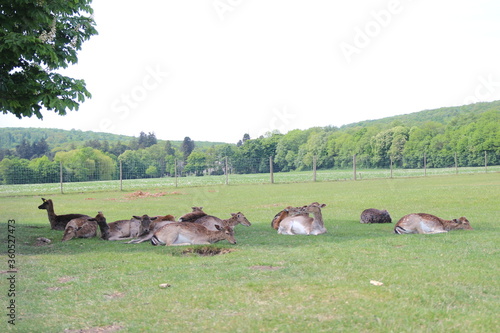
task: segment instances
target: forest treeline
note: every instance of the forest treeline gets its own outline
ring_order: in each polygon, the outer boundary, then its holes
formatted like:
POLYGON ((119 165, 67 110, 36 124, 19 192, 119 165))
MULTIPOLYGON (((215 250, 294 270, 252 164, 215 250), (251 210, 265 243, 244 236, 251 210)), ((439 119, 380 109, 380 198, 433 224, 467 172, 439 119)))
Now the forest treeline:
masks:
MULTIPOLYGON (((227 170, 232 173, 252 173, 269 172, 271 156, 273 171, 311 170, 314 163, 317 169, 351 168, 355 154, 358 168, 389 168, 391 164, 398 168, 421 168, 425 162, 427 167, 477 166, 485 165, 485 151, 488 165, 500 165, 500 102, 480 103, 461 107, 422 111, 408 115, 393 117, 347 125, 340 128, 330 126, 290 131, 286 134, 272 133, 253 139, 246 133, 237 144, 217 143, 199 145, 187 136, 182 142, 158 141, 155 134, 141 132, 138 138, 122 137, 115 141, 112 136, 104 140, 88 137, 87 141, 67 141, 62 145, 50 146, 49 142, 55 140, 47 135, 30 140, 23 136, 14 149, 0 148, 0 178, 3 184, 56 182, 60 180, 61 166, 66 181, 85 181, 117 179, 122 174, 123 179, 170 176, 191 174, 200 175, 221 175, 227 170)), ((1 129, 0 137, 4 136, 7 129, 1 129)))

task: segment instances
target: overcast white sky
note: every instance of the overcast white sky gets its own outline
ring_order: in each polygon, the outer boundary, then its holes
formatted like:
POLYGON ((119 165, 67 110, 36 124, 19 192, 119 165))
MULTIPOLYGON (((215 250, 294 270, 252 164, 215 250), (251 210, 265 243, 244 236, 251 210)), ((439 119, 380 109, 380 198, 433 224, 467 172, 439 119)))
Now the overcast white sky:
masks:
POLYGON ((20 120, 10 115, 0 115, 0 127, 41 127, 88 130, 138 136, 141 131, 155 133, 158 139, 182 140, 187 136, 196 141, 214 141, 236 143, 247 132, 253 139, 275 128, 284 134, 289 130, 331 125, 338 126, 349 123, 436 108, 500 99, 500 1, 490 0, 362 0, 358 1, 338 0, 200 0, 196 1, 168 0, 116 1, 94 0, 93 5, 99 35, 86 42, 79 54, 79 63, 63 73, 69 76, 84 79, 93 97, 81 105, 80 109, 58 117, 47 111, 43 121, 27 118, 20 120))

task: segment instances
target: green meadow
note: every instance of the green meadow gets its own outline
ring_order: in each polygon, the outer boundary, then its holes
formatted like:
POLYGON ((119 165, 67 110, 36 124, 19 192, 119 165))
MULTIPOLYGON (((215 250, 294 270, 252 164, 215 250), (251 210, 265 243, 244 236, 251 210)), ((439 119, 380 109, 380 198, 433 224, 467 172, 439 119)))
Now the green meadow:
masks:
POLYGON ((23 332, 425 332, 494 332, 499 328, 500 282, 499 234, 500 172, 373 179, 364 176, 362 180, 304 182, 183 186, 148 185, 139 193, 135 187, 120 191, 114 187, 60 193, 41 187, 31 194, 27 188, 15 195, 3 193, 0 197, 1 273, 2 331, 23 332), (179 216, 190 211, 192 206, 203 206, 206 213, 224 218, 240 211, 252 222, 252 227, 236 226, 236 246, 224 241, 208 246, 156 247, 149 243, 129 244, 92 239, 77 239, 61 243, 62 232, 50 230, 46 211, 37 209, 42 197, 53 199, 57 214, 82 213, 94 216, 101 210, 110 222, 141 214, 179 216), (269 226, 272 219, 283 207, 304 205, 316 201, 327 205, 322 211, 328 234, 316 236, 280 236, 269 226), (426 212, 448 219, 466 216, 475 230, 432 235, 395 235, 391 229, 404 214, 426 212), (364 225, 359 223, 360 213, 367 208, 387 209, 393 218, 393 224, 364 225), (10 324, 8 304, 15 303, 15 325, 10 324), (38 236, 53 240, 49 245, 38 243, 38 236), (15 273, 9 273, 8 260, 14 260, 15 273), (220 252, 210 257, 196 252, 220 252), (9 221, 15 220, 15 228, 9 232, 9 221), (14 236, 15 252, 8 248, 14 236))

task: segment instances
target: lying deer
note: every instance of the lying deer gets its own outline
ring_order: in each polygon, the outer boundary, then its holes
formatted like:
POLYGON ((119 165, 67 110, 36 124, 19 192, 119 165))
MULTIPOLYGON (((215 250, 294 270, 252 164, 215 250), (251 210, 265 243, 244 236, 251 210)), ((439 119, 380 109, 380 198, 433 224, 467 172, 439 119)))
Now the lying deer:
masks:
POLYGON ((176 222, 175 221, 175 217, 171 215, 167 215, 163 216, 156 216, 157 219, 151 222, 149 232, 145 234, 138 238, 133 239, 126 243, 136 244, 144 242, 149 240, 153 237, 154 233, 164 226, 168 224, 176 222))
POLYGON ((360 219, 360 223, 392 223, 392 220, 390 215, 387 210, 380 210, 372 208, 368 209, 365 209, 361 214, 360 219))
POLYGON ((251 226, 251 224, 245 216, 240 212, 235 214, 231 212, 231 218, 223 220, 215 216, 207 215, 196 220, 194 223, 200 224, 206 227, 207 229, 215 231, 218 230, 215 226, 223 227, 228 226, 234 229, 235 225, 241 224, 245 226, 251 226))
POLYGON ((156 217, 151 217, 151 218, 147 215, 143 215, 142 217, 136 216, 129 220, 121 220, 117 221, 107 224, 105 218, 101 217, 101 220, 99 225, 101 229, 101 233, 107 235, 101 238, 112 241, 117 240, 122 240, 142 236, 150 231, 150 227, 151 221, 156 220, 156 217))
POLYGON ((284 209, 275 215, 275 216, 271 222, 271 227, 276 230, 278 230, 280 223, 286 218, 290 216, 301 215, 308 216, 308 213, 303 212, 303 208, 307 207, 306 206, 300 207, 295 207, 289 206, 284 209))
POLYGON ((55 214, 54 209, 53 201, 50 199, 46 199, 42 198, 43 203, 37 209, 43 209, 47 210, 49 222, 51 226, 51 229, 56 230, 64 230, 69 221, 73 219, 82 217, 86 217, 90 218, 90 216, 82 214, 71 214, 59 215, 55 214))
POLYGON ((74 238, 91 238, 96 236, 97 229, 98 225, 96 219, 99 215, 95 218, 87 217, 89 216, 80 217, 70 220, 66 225, 62 239, 63 242, 70 240, 74 238))
POLYGON ((222 240, 226 240, 232 244, 236 244, 236 241, 234 237, 234 231, 228 226, 222 228, 215 224, 216 231, 209 230, 200 224, 194 223, 177 222, 165 225, 160 230, 156 231, 151 240, 152 245, 180 246, 185 245, 212 244, 222 240))
POLYGON ((194 206, 196 207, 192 207, 192 212, 188 213, 185 214, 180 217, 178 221, 181 222, 193 222, 202 217, 207 215, 202 209, 204 208, 202 207, 198 207, 194 206))
POLYGON ((449 231, 462 229, 467 230, 473 230, 468 220, 464 217, 460 217, 459 219, 445 220, 433 215, 424 213, 419 213, 415 214, 410 214, 406 215, 399 220, 395 226, 394 231, 397 234, 427 234, 444 233, 449 231))
POLYGON ((302 208, 299 215, 291 216, 287 217, 281 221, 278 230, 278 234, 289 235, 317 235, 322 234, 328 232, 324 226, 321 209, 327 205, 315 202, 311 204, 302 208), (304 213, 312 213, 314 218, 304 215, 304 213))

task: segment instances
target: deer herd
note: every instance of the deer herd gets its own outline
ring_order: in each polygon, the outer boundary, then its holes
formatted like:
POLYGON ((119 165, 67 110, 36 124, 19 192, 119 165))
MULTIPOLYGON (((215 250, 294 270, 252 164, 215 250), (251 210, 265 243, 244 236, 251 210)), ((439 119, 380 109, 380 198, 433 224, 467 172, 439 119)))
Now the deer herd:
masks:
MULTIPOLYGON (((246 226, 252 225, 241 212, 231 214, 230 218, 222 219, 205 213, 202 207, 192 207, 192 211, 182 215, 177 221, 173 215, 157 216, 150 216, 146 214, 141 216, 133 216, 128 220, 119 220, 108 223, 103 213, 99 212, 93 217, 82 214, 73 214, 57 215, 54 210, 53 200, 41 198, 43 202, 38 208, 47 211, 49 221, 51 229, 64 231, 62 241, 67 241, 74 238, 89 238, 96 237, 99 229, 101 239, 109 241, 128 240, 128 243, 134 244, 150 241, 152 245, 180 246, 185 245, 210 244, 225 240, 232 244, 236 244, 234 228, 239 224, 246 226)), ((271 227, 281 235, 319 235, 327 232, 321 210, 327 205, 314 202, 308 205, 300 207, 288 206, 275 215, 271 222, 271 227)), ((429 234, 442 233, 459 229, 472 230, 470 223, 465 217, 451 220, 446 220, 430 214, 420 213, 404 215, 396 224, 393 233, 400 234, 429 234)), ((362 211, 360 218, 360 223, 391 223, 392 219, 387 211, 372 208, 362 211)))

